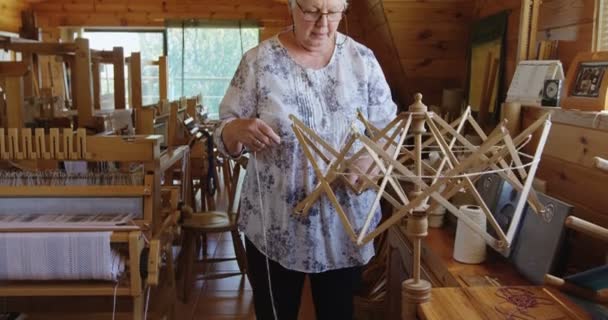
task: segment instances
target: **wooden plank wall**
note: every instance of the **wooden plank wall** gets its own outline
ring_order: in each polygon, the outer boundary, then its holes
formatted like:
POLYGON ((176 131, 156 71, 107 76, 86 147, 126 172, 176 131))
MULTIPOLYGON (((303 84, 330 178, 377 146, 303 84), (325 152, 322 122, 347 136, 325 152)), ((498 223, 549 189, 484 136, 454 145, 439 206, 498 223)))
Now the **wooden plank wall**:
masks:
POLYGON ((21 0, 0 0, 0 31, 18 33, 21 26, 21 11, 29 8, 29 4, 25 1, 21 0))
MULTIPOLYGON (((608 173, 600 171, 593 166, 593 158, 597 156, 608 159, 608 128, 593 127, 595 121, 592 115, 586 117, 585 122, 574 111, 559 111, 559 119, 554 121, 541 161, 537 177, 546 181, 547 194, 575 206, 573 214, 581 218, 608 228, 608 198, 605 193, 608 185, 608 173)), ((569 267, 576 271, 604 264, 608 248, 604 242, 590 238, 580 233, 572 232, 569 237, 567 249, 562 251, 569 267)), ((523 125, 526 126, 532 123, 544 110, 532 107, 526 107, 523 112, 523 125)), ((531 144, 525 151, 530 154, 535 146, 531 144)))
POLYGON ((404 76, 403 71, 399 62, 390 28, 387 21, 384 12, 382 0, 364 0, 351 2, 351 12, 348 16, 349 31, 354 27, 354 32, 350 32, 354 39, 362 43, 371 49, 378 60, 393 91, 393 98, 403 107, 409 101, 403 91, 403 80, 404 76))
POLYGON ((165 19, 228 19, 232 20, 243 19, 260 21, 263 27, 261 35, 263 39, 269 37, 291 23, 286 3, 278 0, 251 0, 247 1, 229 0, 207 0, 203 1, 189 0, 132 0, 128 1, 118 0, 49 0, 32 5, 37 15, 39 27, 48 28, 66 26, 124 27, 163 27, 165 19))
MULTIPOLYGON (((571 123, 554 123, 539 169, 538 177, 546 181, 548 194, 575 206, 574 215, 608 228, 608 198, 604 194, 605 187, 608 183, 608 175, 592 167, 592 160, 594 156, 608 157, 608 130, 592 128, 594 121, 587 121, 588 125, 575 125, 571 123)), ((582 51, 591 51, 592 43, 595 0, 544 0, 540 6, 538 39, 560 40, 558 47, 558 57, 562 62, 566 73, 576 53, 582 51)), ((606 263, 606 244, 578 233, 572 233, 565 253, 568 265, 574 269, 582 269, 606 263)), ((525 110, 523 119, 524 125, 529 124, 538 114, 538 109, 530 108, 525 110)), ((557 111, 566 114, 572 112, 557 111)))
MULTIPOLYGON (((558 47, 558 55, 564 66, 564 71, 567 72, 567 68, 578 51, 590 51, 591 47, 593 31, 595 0, 543 0, 540 7, 537 39, 552 39, 561 40, 558 47)), ((518 33, 521 5, 521 0, 506 0, 502 1, 486 0, 476 0, 474 17, 479 18, 488 16, 504 10, 510 11, 506 41, 506 52, 505 71, 503 79, 504 83, 502 95, 505 95, 515 70, 517 57, 518 33)))
POLYGON ((381 64, 394 93, 395 98, 405 107, 413 102, 413 93, 422 92, 426 103, 440 105, 442 88, 462 87, 466 80, 466 58, 473 5, 473 0, 438 1, 394 0, 364 0, 351 3, 352 9, 356 12, 363 27, 363 35, 362 42, 373 50, 381 64))
POLYGON ((467 53, 469 45, 470 26, 472 19, 474 2, 470 0, 434 1, 425 1, 383 0, 384 10, 393 38, 399 61, 403 69, 405 92, 411 104, 414 92, 423 92, 426 104, 440 105, 442 92, 444 88, 464 87, 466 79, 467 53))
MULTIPOLYGON (((608 198, 602 194, 608 182, 608 175, 590 167, 590 160, 594 156, 607 157, 608 131, 560 123, 554 123, 539 169, 538 177, 547 181, 547 194, 576 206, 575 215, 608 228, 608 198)), ((551 35, 550 39, 567 39, 559 42, 558 53, 566 71, 576 52, 591 50, 591 39, 593 32, 594 8, 595 0, 544 0, 540 8, 538 39, 542 39, 548 31, 551 35)), ((506 40, 506 61, 504 77, 503 98, 510 83, 516 67, 521 0, 476 0, 475 17, 485 17, 503 10, 510 10, 506 40)), ((579 233, 573 233, 568 245, 567 263, 574 268, 585 268, 605 263, 606 245, 579 233)), ((533 108, 525 108, 523 119, 524 127, 532 123, 538 116, 538 110, 533 108)))
POLYGON ((541 6, 539 18, 539 39, 547 39, 560 40, 558 47, 558 55, 566 71, 577 52, 584 51, 591 51, 592 47, 593 27, 595 18, 594 14, 595 0, 544 0, 541 6))

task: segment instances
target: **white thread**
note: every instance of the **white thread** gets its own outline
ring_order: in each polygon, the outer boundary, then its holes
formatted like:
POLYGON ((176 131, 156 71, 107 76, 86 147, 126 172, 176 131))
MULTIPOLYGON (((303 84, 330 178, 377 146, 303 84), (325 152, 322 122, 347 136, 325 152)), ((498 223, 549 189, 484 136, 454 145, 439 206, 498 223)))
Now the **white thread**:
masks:
MULTIPOLYGON (((454 175, 438 175, 440 176, 432 175, 429 176, 425 175, 405 175, 391 174, 391 176, 396 178, 400 180, 410 180, 414 178, 427 179, 433 179, 436 177, 440 178, 449 179, 462 178, 473 177, 484 174, 488 174, 502 172, 511 170, 515 170, 528 167, 536 163, 540 162, 540 160, 536 160, 521 166, 509 166, 511 167, 480 172, 476 172, 454 175)), ((335 172, 336 175, 347 176, 353 175, 360 176, 364 176, 370 178, 380 178, 385 176, 381 174, 374 175, 372 174, 367 174, 348 172, 335 172)))
POLYGON ((112 316, 112 320, 115 320, 116 311, 117 293, 117 289, 119 284, 117 281, 116 284, 114 288, 113 299, 113 307, 112 316))
POLYGON ((262 232, 265 244, 265 248, 266 252, 265 257, 266 266, 269 291, 271 303, 273 314, 274 319, 277 320, 277 314, 275 305, 274 301, 274 297, 270 272, 270 264, 268 254, 268 243, 266 231, 267 231, 265 217, 265 211, 263 206, 263 202, 261 194, 261 186, 257 162, 257 153, 253 151, 253 158, 254 170, 256 175, 256 179, 258 188, 258 194, 260 206, 260 213, 262 221, 262 232))
POLYGON ((150 290, 151 289, 150 286, 148 286, 146 295, 146 299, 144 311, 144 315, 143 319, 146 320, 147 318, 148 308, 149 306, 150 290))

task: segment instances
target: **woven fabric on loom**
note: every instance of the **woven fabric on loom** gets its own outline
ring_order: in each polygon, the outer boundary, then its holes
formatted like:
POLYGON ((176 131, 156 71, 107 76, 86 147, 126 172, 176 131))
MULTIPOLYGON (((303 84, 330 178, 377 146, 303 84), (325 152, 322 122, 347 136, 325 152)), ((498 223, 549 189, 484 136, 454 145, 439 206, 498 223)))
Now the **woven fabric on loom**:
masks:
POLYGON ((119 255, 110 248, 110 232, 50 233, 0 233, 0 280, 107 280, 116 281, 124 268, 124 264, 119 255))

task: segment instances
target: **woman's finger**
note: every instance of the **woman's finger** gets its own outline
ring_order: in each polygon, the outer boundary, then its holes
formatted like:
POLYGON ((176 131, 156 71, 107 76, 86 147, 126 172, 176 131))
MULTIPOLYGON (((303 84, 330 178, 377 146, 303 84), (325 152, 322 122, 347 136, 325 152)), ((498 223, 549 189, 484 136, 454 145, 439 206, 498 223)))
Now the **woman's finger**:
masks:
POLYGON ((266 139, 268 139, 268 143, 266 144, 270 145, 271 143, 280 144, 280 137, 275 133, 273 129, 264 122, 261 119, 260 122, 259 131, 263 134, 266 139))

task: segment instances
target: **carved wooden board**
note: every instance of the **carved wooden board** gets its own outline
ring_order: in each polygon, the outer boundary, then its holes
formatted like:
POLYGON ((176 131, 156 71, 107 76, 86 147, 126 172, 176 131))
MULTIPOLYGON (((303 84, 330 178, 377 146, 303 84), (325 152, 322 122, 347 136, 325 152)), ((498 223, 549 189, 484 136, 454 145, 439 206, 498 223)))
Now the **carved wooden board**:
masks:
POLYGON ((552 293, 541 287, 471 287, 467 288, 441 288, 433 289, 431 301, 419 306, 419 315, 421 319, 431 320, 438 319, 465 319, 469 320, 486 319, 523 320, 558 319, 588 319, 590 318, 569 301, 558 298, 552 293))

